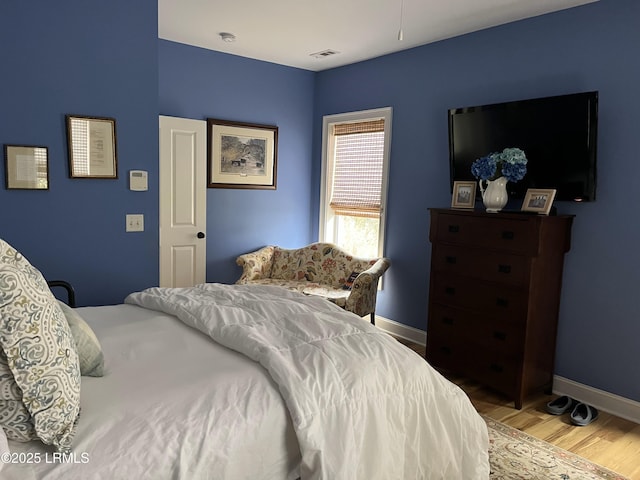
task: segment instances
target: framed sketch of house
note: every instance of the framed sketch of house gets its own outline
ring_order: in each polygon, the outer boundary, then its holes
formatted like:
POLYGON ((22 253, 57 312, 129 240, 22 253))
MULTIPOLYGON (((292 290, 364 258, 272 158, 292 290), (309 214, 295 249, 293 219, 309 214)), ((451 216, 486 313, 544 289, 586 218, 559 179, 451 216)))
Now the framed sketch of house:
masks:
POLYGON ((234 122, 216 119, 207 119, 208 165, 208 175, 207 186, 213 188, 264 189, 276 189, 278 126, 234 122))

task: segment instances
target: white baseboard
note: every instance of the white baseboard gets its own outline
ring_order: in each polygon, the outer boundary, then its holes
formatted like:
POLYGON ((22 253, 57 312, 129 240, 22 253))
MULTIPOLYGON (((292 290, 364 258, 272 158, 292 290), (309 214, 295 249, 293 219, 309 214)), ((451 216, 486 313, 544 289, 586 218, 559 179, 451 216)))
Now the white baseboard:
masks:
MULTIPOLYGON (((558 375, 554 376, 553 393, 557 395, 566 395, 606 412, 627 420, 640 424, 640 403, 629 399, 570 380, 558 375)), ((404 325, 384 317, 376 316, 376 326, 389 333, 421 345, 426 345, 426 331, 404 325)))
POLYGON ((555 375, 553 385, 553 393, 560 395, 566 395, 579 401, 595 407, 600 410, 631 421, 640 424, 640 403, 617 395, 582 384, 576 382, 560 376, 555 375))
POLYGON ((421 345, 426 345, 426 331, 422 330, 402 324, 386 318, 382 317, 376 315, 375 321, 377 327, 389 333, 421 345))

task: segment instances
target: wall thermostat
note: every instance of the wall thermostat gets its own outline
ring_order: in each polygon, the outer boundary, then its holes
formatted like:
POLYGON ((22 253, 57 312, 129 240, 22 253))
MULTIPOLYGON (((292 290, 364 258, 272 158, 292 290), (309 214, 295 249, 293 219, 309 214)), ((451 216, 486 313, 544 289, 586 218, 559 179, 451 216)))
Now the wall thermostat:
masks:
POLYGON ((129 186, 130 190, 135 191, 148 191, 148 172, 141 170, 131 170, 129 173, 129 180, 130 182, 129 186))

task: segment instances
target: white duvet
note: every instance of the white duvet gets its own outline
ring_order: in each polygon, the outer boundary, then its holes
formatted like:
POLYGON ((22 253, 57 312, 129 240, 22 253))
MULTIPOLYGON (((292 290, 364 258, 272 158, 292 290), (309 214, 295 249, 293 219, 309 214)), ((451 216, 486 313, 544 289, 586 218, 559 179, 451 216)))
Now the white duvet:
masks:
POLYGON ((204 284, 196 287, 179 289, 154 288, 130 295, 125 302, 175 315, 187 324, 207 334, 217 342, 258 362, 267 370, 277 385, 291 416, 301 454, 300 475, 303 480, 314 479, 339 480, 487 479, 489 475, 487 427, 463 392, 432 369, 422 358, 367 322, 321 298, 308 297, 276 287, 241 285, 204 284))
POLYGON ((37 441, 25 443, 9 442, 11 456, 1 460, 0 480, 295 480, 299 475, 300 454, 295 434, 281 396, 265 369, 255 362, 214 342, 207 336, 184 324, 172 315, 131 305, 78 308, 77 312, 88 322, 99 338, 105 357, 105 377, 82 377, 81 411, 71 457, 65 459, 53 457, 53 449, 37 441))

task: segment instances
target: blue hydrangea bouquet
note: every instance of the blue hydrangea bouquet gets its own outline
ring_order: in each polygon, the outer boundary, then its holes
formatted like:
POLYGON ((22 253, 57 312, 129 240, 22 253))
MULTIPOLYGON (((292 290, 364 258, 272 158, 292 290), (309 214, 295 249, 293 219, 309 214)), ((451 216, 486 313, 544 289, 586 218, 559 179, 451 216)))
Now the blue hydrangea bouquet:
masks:
POLYGON ((527 172, 526 163, 527 165, 527 159, 524 151, 518 148, 505 148, 501 153, 492 153, 486 156, 479 158, 473 162, 471 169, 472 174, 479 180, 494 180, 501 177, 505 177, 509 181, 516 182, 524 178, 527 172))

